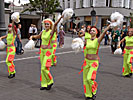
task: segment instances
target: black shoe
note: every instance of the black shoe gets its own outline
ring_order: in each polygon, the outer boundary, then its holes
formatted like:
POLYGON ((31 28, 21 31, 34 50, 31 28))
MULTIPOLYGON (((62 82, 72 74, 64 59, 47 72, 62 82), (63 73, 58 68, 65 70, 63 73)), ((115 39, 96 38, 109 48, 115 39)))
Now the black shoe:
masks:
POLYGON ((48 85, 46 89, 46 90, 50 90, 53 84, 53 83, 49 85, 48 85))
POLYGON ((40 90, 46 90, 46 87, 40 87, 40 90))
POLYGON ((132 74, 132 73, 129 74, 131 78, 132 74))
POLYGON ((13 77, 15 77, 15 74, 13 74, 13 77))
POLYGON ((96 95, 93 95, 92 100, 95 100, 96 99, 96 95))
POLYGON ((10 79, 14 77, 14 74, 11 74, 7 77, 10 79))
POLYGON ((84 100, 93 100, 93 97, 86 97, 86 99, 84 100))
POLYGON ((131 74, 127 75, 126 75, 122 77, 128 78, 132 77, 129 75, 131 74))

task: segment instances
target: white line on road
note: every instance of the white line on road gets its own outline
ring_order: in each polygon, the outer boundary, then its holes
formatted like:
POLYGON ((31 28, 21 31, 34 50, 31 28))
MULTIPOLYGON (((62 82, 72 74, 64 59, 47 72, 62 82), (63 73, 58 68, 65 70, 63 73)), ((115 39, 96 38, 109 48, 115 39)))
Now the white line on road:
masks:
MULTIPOLYGON (((33 56, 31 57, 22 58, 14 59, 14 61, 17 61, 29 59, 38 58, 40 56, 33 56)), ((75 52, 73 51, 70 51, 66 52, 56 53, 56 55, 66 54, 75 52)), ((3 60, 5 61, 0 61, 0 63, 5 63, 7 61, 3 60)))
MULTIPOLYGON (((29 59, 38 58, 40 56, 33 56, 31 57, 22 58, 14 59, 14 61, 17 61, 29 59)), ((66 54, 70 53, 74 53, 76 51, 67 51, 69 52, 64 52, 56 53, 56 55, 66 54)), ((3 60, 5 61, 0 61, 0 63, 5 63, 7 61, 3 60)), ((108 46, 104 47, 100 47, 100 49, 103 48, 108 48, 108 46)))

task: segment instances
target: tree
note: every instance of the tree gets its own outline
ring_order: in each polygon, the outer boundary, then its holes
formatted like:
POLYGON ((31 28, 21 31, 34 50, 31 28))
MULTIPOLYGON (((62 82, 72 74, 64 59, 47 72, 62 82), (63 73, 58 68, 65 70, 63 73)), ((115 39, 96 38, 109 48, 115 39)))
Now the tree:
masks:
POLYGON ((60 6, 59 1, 57 0, 29 0, 30 2, 30 7, 24 10, 23 12, 28 11, 32 12, 33 11, 42 11, 44 13, 53 14, 53 13, 56 9, 56 8, 60 6))

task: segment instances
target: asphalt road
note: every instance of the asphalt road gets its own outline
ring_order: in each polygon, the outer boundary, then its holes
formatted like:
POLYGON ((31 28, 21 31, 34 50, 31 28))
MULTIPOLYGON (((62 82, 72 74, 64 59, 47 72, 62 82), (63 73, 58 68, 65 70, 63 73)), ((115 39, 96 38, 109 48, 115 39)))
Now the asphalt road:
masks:
MULTIPOLYGON (((22 55, 17 55, 14 62, 16 66, 16 77, 13 79, 8 79, 7 76, 8 76, 7 69, 5 62, 5 54, 0 54, 0 100, 85 100, 84 97, 82 82, 82 74, 79 75, 78 72, 80 71, 82 63, 83 63, 83 53, 81 52, 77 54, 76 54, 69 48, 64 48, 62 49, 58 49, 56 54, 57 54, 58 63, 56 67, 51 67, 51 72, 54 77, 54 85, 50 91, 40 91, 40 63, 38 58, 39 54, 36 54, 37 50, 31 51, 27 51, 22 55)), ((100 60, 100 64, 97 75, 98 88, 96 100, 133 100, 133 78, 124 78, 121 76, 122 70, 122 59, 123 61, 122 55, 113 55, 110 53, 110 49, 107 45, 107 47, 102 46, 99 51, 100 60)))

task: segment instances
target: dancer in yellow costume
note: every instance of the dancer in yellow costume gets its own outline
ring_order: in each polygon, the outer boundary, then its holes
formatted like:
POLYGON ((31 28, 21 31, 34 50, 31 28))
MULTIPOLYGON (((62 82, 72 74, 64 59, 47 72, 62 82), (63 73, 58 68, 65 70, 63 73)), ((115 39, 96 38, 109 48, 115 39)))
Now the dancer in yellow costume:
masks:
POLYGON ((15 55, 16 49, 14 45, 16 36, 17 30, 16 26, 14 24, 14 20, 11 25, 10 23, 8 26, 8 34, 4 36, 0 37, 0 39, 2 39, 6 38, 7 42, 7 52, 6 63, 8 67, 9 76, 7 77, 10 79, 14 77, 15 77, 15 72, 16 74, 15 67, 15 66, 13 62, 15 55))
POLYGON ((123 65, 123 71, 122 75, 125 77, 131 77, 133 72, 132 64, 133 60, 133 28, 130 28, 128 31, 128 36, 127 36, 120 41, 119 43, 119 47, 120 49, 120 44, 125 41, 126 43, 126 45, 123 54, 124 52, 123 65))
POLYGON ((50 69, 52 61, 52 43, 51 41, 53 40, 51 40, 54 35, 54 34, 56 30, 57 25, 63 16, 62 16, 57 20, 58 21, 54 24, 52 20, 48 18, 49 19, 46 19, 43 21, 45 29, 46 30, 44 30, 38 35, 34 35, 30 37, 30 39, 35 38, 35 39, 39 39, 41 36, 42 44, 41 42, 40 54, 41 70, 41 74, 40 78, 41 84, 40 90, 50 90, 53 84, 54 83, 53 78, 50 72, 50 69))
MULTIPOLYGON (((86 43, 87 39, 90 39, 91 37, 91 35, 89 33, 91 26, 89 24, 86 28, 85 37, 84 49, 83 47, 84 51, 83 50, 84 54, 84 58, 86 55, 86 43)), ((97 25, 98 21, 98 16, 96 16, 96 21, 94 25, 95 27, 97 25)))
POLYGON ((83 73, 83 79, 84 91, 86 99, 87 100, 94 100, 96 97, 97 85, 98 87, 96 80, 95 82, 96 76, 96 75, 99 64, 98 52, 99 46, 102 40, 103 39, 106 32, 110 27, 110 26, 107 27, 101 35, 102 36, 98 37, 100 33, 98 29, 94 26, 93 25, 90 29, 89 34, 90 32, 91 38, 89 39, 87 39, 86 44, 86 54, 84 62, 83 73))

